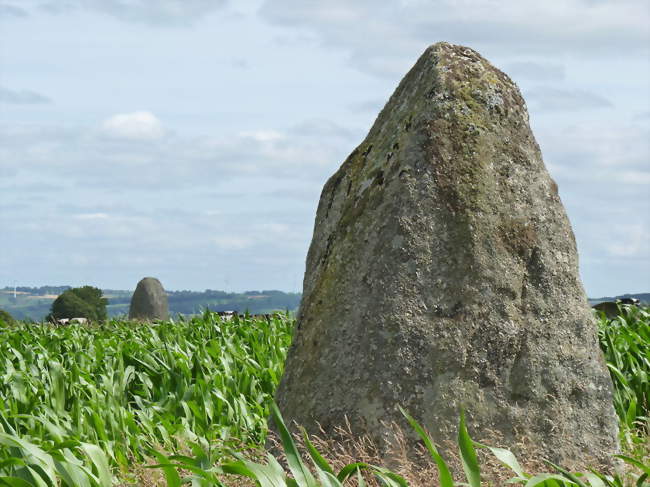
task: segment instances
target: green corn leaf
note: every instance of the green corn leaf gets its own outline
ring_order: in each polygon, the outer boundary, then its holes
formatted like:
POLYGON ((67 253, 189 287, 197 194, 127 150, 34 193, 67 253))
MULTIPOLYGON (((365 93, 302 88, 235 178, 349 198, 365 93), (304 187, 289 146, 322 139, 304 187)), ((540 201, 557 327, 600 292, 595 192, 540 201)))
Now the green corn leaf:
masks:
POLYGON ((621 459, 625 462, 638 468, 642 470, 645 474, 650 475, 650 465, 644 464, 638 460, 635 459, 631 457, 624 455, 616 455, 614 456, 621 459))
POLYGON ((606 487, 624 487, 623 482, 621 481, 620 477, 616 476, 614 477, 606 476, 598 473, 594 473, 601 481, 605 483, 606 487))
POLYGON ((0 471, 9 467, 17 466, 21 467, 26 465, 26 462, 21 458, 13 457, 9 457, 9 458, 2 460, 0 460, 0 471))
MULTIPOLYGON (((536 475, 529 479, 525 485, 525 487, 535 487, 537 486, 552 487, 551 481, 552 482, 559 487, 567 486, 567 482, 565 477, 558 474, 545 473, 543 474, 536 475)), ((568 485, 577 485, 572 482, 568 482, 568 485)))
POLYGON ((89 487, 97 485, 97 478, 90 472, 86 471, 80 466, 70 462, 61 462, 55 459, 55 466, 65 485, 69 487, 89 487))
POLYGON ((21 478, 8 476, 3 476, 5 477, 0 477, 0 486, 15 487, 33 487, 35 485, 21 478))
POLYGON ((58 450, 70 449, 74 449, 80 445, 79 441, 75 439, 68 439, 59 443, 55 443, 49 450, 51 452, 58 450))
POLYGON ((373 473, 377 478, 381 480, 386 487, 408 487, 408 483, 406 482, 404 478, 393 472, 385 468, 376 466, 372 466, 373 473))
POLYGON ((318 471, 318 476, 320 481, 321 487, 343 487, 343 485, 338 479, 338 478, 331 473, 320 469, 318 471))
POLYGON ((369 464, 362 462, 357 462, 346 465, 342 468, 337 475, 338 480, 342 482, 344 481, 356 472, 358 474, 362 470, 371 468, 369 464))
POLYGON ((637 402, 635 397, 631 397, 628 408, 625 416, 626 424, 631 427, 633 426, 637 416, 637 402))
POLYGON ((159 466, 162 470, 168 487, 181 487, 182 484, 181 479, 175 467, 171 464, 166 456, 162 454, 155 450, 150 450, 150 454, 159 462, 159 466))
POLYGON ((25 470, 29 475, 33 481, 33 485, 36 487, 51 487, 56 485, 56 477, 54 474, 50 475, 49 472, 45 472, 42 468, 35 466, 36 470, 28 465, 25 470), (46 481, 43 476, 51 481, 50 482, 46 481), (55 479, 53 481, 50 479, 55 479))
POLYGON ((2 444, 19 449, 25 458, 25 462, 28 464, 24 469, 32 478, 36 486, 41 487, 49 487, 43 478, 44 476, 50 485, 57 485, 56 473, 53 457, 37 446, 18 437, 0 433, 0 444, 2 444))
POLYGON ((308 436, 307 432, 303 428, 303 437, 308 450, 311 457, 314 463, 319 469, 332 475, 336 475, 335 474, 332 468, 313 445, 308 436))
POLYGON ((501 448, 487 446, 474 441, 474 445, 478 447, 490 450, 495 457, 514 472, 517 476, 517 478, 512 480, 525 480, 531 477, 524 472, 515 455, 509 450, 501 448))
POLYGON ((593 473, 589 472, 587 472, 583 474, 584 478, 588 480, 591 486, 592 487, 607 487, 607 486, 600 477, 599 477, 593 473))
POLYGON ((544 464, 545 463, 561 473, 562 476, 574 483, 580 487, 588 487, 584 483, 573 474, 565 469, 549 461, 544 460, 544 464))
POLYGON ((296 481, 300 485, 306 487, 316 487, 317 483, 312 474, 304 464, 295 444, 285 424, 276 403, 271 403, 271 413, 280 434, 282 443, 289 467, 296 481))
POLYGON ((241 461, 235 462, 229 462, 221 465, 221 468, 224 473, 243 476, 253 479, 255 479, 255 473, 248 468, 245 463, 241 461))
MULTIPOLYGON (((273 456, 269 454, 268 456, 268 465, 261 465, 251 462, 247 462, 247 466, 255 475, 256 480, 260 483, 260 487, 285 487, 285 485, 290 485, 290 481, 293 480, 287 477, 282 467, 273 456)), ((300 487, 304 487, 304 484, 300 484, 300 487)))
POLYGON ((468 482, 471 487, 480 487, 480 470, 473 442, 467 430, 465 422, 465 416, 463 411, 461 411, 460 421, 458 435, 458 442, 463 466, 468 482))
POLYGON ((418 422, 411 416, 400 406, 400 411, 420 437, 424 443, 429 453, 437 465, 439 476, 440 487, 453 487, 454 485, 453 479, 449 470, 444 460, 435 447, 431 439, 418 422))
POLYGON ((91 460, 94 466, 99 482, 100 487, 112 487, 112 476, 106 455, 97 445, 86 443, 81 443, 80 447, 91 460))
POLYGON ((366 483, 360 470, 356 470, 356 478, 358 486, 359 487, 366 487, 366 483))

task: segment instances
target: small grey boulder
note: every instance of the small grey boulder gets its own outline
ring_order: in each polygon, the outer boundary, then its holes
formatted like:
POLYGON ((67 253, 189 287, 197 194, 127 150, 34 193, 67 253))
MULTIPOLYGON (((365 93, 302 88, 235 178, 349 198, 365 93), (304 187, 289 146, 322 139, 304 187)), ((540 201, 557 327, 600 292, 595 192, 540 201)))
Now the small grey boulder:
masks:
POLYGON ((149 277, 145 277, 139 282, 133 295, 131 301, 129 313, 129 319, 149 321, 156 320, 169 320, 168 302, 167 295, 161 283, 157 278, 149 277))

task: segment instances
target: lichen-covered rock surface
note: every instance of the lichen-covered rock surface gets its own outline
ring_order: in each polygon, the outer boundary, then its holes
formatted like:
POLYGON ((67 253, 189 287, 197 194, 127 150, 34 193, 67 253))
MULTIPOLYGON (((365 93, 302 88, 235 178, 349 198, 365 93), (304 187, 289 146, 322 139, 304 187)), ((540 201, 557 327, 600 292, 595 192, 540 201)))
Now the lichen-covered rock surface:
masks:
POLYGON ((153 277, 145 277, 138 283, 131 300, 129 312, 129 319, 134 320, 152 321, 155 320, 168 320, 169 316, 167 295, 160 281, 153 277))
POLYGON ((515 84, 472 49, 440 42, 428 48, 399 85, 364 140, 325 185, 320 200, 307 265, 297 330, 276 399, 286 419, 316 432, 318 423, 329 433, 348 416, 353 429, 381 441, 387 431, 382 421, 403 421, 397 407, 403 406, 429 429, 438 443, 454 439, 461 407, 467 411, 470 433, 477 439, 493 439, 501 446, 527 445, 528 453, 573 466, 607 458, 617 450, 617 421, 612 404, 612 384, 598 344, 595 324, 580 280, 575 240, 554 182, 549 176, 530 128, 525 103, 515 84))

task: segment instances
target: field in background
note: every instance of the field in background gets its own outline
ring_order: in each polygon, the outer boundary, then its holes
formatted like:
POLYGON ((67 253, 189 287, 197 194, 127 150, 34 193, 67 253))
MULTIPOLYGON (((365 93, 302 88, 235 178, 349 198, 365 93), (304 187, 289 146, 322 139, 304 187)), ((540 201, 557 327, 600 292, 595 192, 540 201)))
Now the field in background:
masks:
MULTIPOLYGON (((202 292, 194 291, 167 291, 171 316, 200 314, 207 309, 214 311, 237 311, 243 313, 248 310, 251 314, 265 314, 280 310, 295 311, 300 303, 301 293, 287 293, 275 290, 249 291, 242 293, 229 293, 224 291, 206 290, 202 292)), ((39 288, 18 287, 14 298, 14 289, 7 287, 0 289, 0 309, 7 311, 16 319, 23 320, 42 321, 50 311, 51 304, 58 295, 71 287, 68 286, 43 286, 39 288)), ((128 315, 132 291, 104 289, 102 295, 108 299, 107 313, 112 318, 128 315)))
MULTIPOLYGON (((168 291, 169 306, 172 317, 181 314, 188 316, 199 314, 208 309, 212 311, 237 311, 243 313, 248 310, 252 314, 267 314, 279 310, 296 312, 300 303, 301 293, 289 293, 275 290, 249 291, 242 293, 232 293, 214 290, 199 291, 168 291)), ((43 286, 39 287, 17 287, 15 296, 13 287, 0 288, 0 309, 7 311, 18 320, 42 321, 49 312, 53 300, 71 286, 43 286)), ((133 291, 104 289, 103 294, 108 300, 107 312, 109 317, 114 318, 127 315, 133 291)), ((604 301, 612 301, 625 298, 636 298, 646 305, 650 305, 650 293, 639 293, 589 299, 591 305, 604 301)))
MULTIPOLYGON (((15 326, 0 328, 0 486, 3 476, 19 476, 33 483, 8 485, 37 485, 36 477, 67 485, 109 485, 113 476, 138 486, 135 475, 145 463, 179 451, 185 453, 185 466, 198 472, 209 472, 233 451, 262 451, 267 433, 267 421, 274 392, 280 378, 295 323, 288 315, 277 315, 271 320, 236 319, 226 322, 214 313, 208 312, 191 319, 145 326, 114 320, 104 325, 55 327, 47 325, 21 323, 15 326)), ((621 421, 621 439, 626 452, 641 462, 650 462, 648 442, 648 399, 650 395, 650 309, 632 307, 628 313, 612 321, 600 319, 599 335, 616 388, 615 405, 621 421)), ((157 470, 175 486, 174 468, 169 467, 157 470)))

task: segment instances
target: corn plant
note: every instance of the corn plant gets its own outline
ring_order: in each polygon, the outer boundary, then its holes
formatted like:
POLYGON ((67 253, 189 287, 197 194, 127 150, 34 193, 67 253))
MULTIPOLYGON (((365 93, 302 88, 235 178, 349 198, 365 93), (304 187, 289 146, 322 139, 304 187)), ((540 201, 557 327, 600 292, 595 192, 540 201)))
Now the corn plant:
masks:
MULTIPOLYGON (((256 480, 261 486, 302 485, 336 486, 354 482, 363 487, 362 471, 389 486, 406 486, 404 479, 384 467, 362 463, 351 463, 336 473, 306 436, 307 460, 301 457, 272 401, 292 336, 294 321, 281 314, 270 320, 254 320, 249 317, 227 321, 208 311, 199 317, 147 326, 115 320, 99 326, 71 325, 67 327, 22 323, 0 328, 0 486, 109 486, 111 474, 153 456, 171 487, 191 483, 198 486, 222 485, 227 476, 237 473, 256 480), (282 439, 290 470, 286 473, 273 456, 263 465, 246 459, 239 451, 263 446, 267 431, 266 417, 271 413, 283 428, 282 439), (171 454, 183 450, 191 452, 185 455, 171 454)), ((599 336, 615 386, 615 406, 620 418, 627 450, 620 458, 640 472, 634 484, 639 487, 648 482, 647 449, 650 360, 650 309, 624 306, 618 319, 599 319, 599 336)), ((481 445, 470 438, 461 415, 458 443, 464 470, 464 484, 474 487, 482 482, 475 449, 487 449, 515 473, 511 482, 529 486, 629 487, 620 477, 593 472, 569 473, 560 466, 548 464, 551 473, 533 475, 524 472, 511 451, 481 445)), ((411 417, 404 413, 424 442, 438 469, 441 487, 458 484, 427 434, 411 417)))
MULTIPOLYGON (((403 477, 385 468, 365 463, 352 463, 344 467, 337 473, 315 448, 304 431, 303 433, 311 464, 309 467, 303 459, 276 406, 271 407, 273 419, 278 428, 287 462, 288 473, 273 455, 267 453, 267 463, 263 464, 250 461, 235 452, 236 461, 225 463, 211 471, 225 474, 245 476, 256 481, 260 487, 343 487, 347 480, 354 479, 359 487, 366 485, 359 473, 362 469, 369 471, 386 487, 409 487, 403 477)), ((450 468, 435 446, 431 438, 416 420, 400 408, 406 419, 422 440, 427 450, 439 470, 438 487, 453 487, 457 486, 482 487, 481 471, 476 448, 488 449, 496 458, 513 472, 515 476, 507 483, 524 485, 530 487, 624 487, 623 480, 617 476, 609 476, 598 472, 572 473, 550 462, 546 462, 555 472, 534 474, 526 473, 513 453, 506 449, 487 446, 472 440, 467 430, 464 413, 460 415, 457 442, 465 478, 463 482, 456 482, 453 478, 450 468)), ((650 467, 632 458, 621 455, 616 456, 638 468, 643 472, 634 483, 638 487, 648 487, 645 482, 650 474, 650 467)), ((160 466, 188 468, 187 463, 182 462, 174 464, 169 462, 160 466)), ((207 485, 222 485, 220 479, 218 484, 204 484, 207 485)))
POLYGON ((271 414, 278 428, 287 461, 289 472, 286 472, 278 460, 271 453, 267 454, 267 464, 250 461, 237 451, 230 454, 236 459, 205 470, 198 465, 201 455, 194 458, 176 455, 168 457, 159 454, 157 458, 163 462, 151 468, 164 468, 168 487, 176 487, 189 482, 202 486, 219 486, 224 485, 220 479, 223 475, 235 475, 247 477, 256 481, 262 487, 342 487, 345 480, 355 476, 359 485, 363 485, 363 479, 359 474, 360 470, 369 469, 388 486, 407 486, 403 478, 387 469, 361 462, 348 464, 337 473, 311 443, 308 436, 304 432, 304 441, 307 446, 314 473, 304 461, 274 402, 271 407, 271 414), (182 479, 175 473, 175 469, 189 470, 192 474, 182 479))
MULTIPOLYGON (((269 320, 255 320, 249 317, 224 321, 215 313, 206 312, 201 316, 186 320, 148 325, 117 321, 95 326, 74 325, 59 327, 43 324, 22 324, 0 329, 0 431, 17 441, 35 445, 53 456, 64 453, 82 460, 86 452, 95 450, 84 445, 97 445, 111 466, 116 467, 142 461, 154 448, 173 452, 192 444, 212 444, 213 458, 221 448, 263 444, 267 430, 266 420, 276 386, 282 374, 285 355, 290 342, 294 322, 285 315, 277 315, 269 320), (67 452, 57 447, 63 443, 70 445, 67 452)), ((0 446, 0 470, 21 457, 0 446)))
POLYGON ((70 487, 110 487, 112 483, 112 476, 106 455, 95 445, 70 440, 47 444, 46 450, 31 442, 12 434, 0 433, 0 448, 4 453, 0 462, 0 485, 16 487, 28 487, 55 486, 60 485, 70 487))
POLYGON ((622 305, 618 316, 610 321, 604 314, 600 312, 599 327, 599 338, 614 385, 614 404, 623 428, 629 430, 644 429, 647 436, 650 413, 650 308, 634 306, 622 305))

